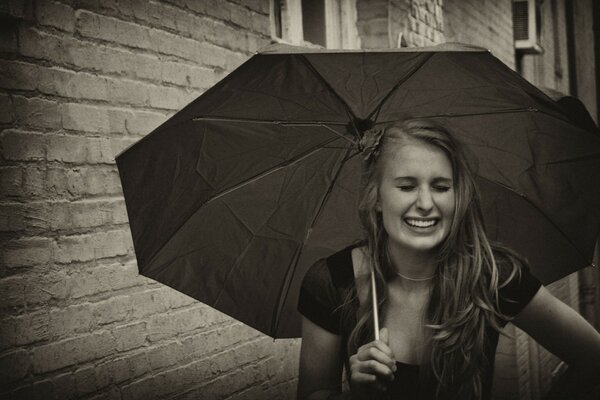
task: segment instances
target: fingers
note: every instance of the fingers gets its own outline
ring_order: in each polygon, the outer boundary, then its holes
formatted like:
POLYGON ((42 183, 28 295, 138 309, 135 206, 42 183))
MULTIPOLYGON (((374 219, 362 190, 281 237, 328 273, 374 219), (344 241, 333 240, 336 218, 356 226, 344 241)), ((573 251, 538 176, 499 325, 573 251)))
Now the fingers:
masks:
POLYGON ((387 365, 372 359, 370 360, 363 361, 357 364, 357 372, 362 373, 370 374, 376 377, 380 377, 384 380, 393 381, 394 379, 394 373, 395 365, 393 369, 387 365))
POLYGON ((380 391, 386 391, 387 387, 384 383, 380 382, 375 375, 358 372, 352 375, 353 383, 366 386, 371 386, 375 388, 380 391))
POLYGON ((359 361, 368 361, 372 360, 384 365, 389 369, 391 373, 395 372, 396 368, 396 364, 394 359, 388 355, 392 352, 387 352, 379 346, 373 345, 374 346, 367 347, 358 352, 357 356, 359 361))

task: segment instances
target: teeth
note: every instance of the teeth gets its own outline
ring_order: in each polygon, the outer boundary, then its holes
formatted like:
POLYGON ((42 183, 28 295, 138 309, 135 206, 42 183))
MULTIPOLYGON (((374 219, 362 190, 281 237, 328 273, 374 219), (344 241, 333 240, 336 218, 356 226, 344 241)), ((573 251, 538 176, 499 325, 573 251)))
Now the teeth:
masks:
POLYGON ((422 220, 408 219, 406 221, 409 225, 423 228, 433 226, 436 222, 436 220, 425 220, 427 221, 422 220))

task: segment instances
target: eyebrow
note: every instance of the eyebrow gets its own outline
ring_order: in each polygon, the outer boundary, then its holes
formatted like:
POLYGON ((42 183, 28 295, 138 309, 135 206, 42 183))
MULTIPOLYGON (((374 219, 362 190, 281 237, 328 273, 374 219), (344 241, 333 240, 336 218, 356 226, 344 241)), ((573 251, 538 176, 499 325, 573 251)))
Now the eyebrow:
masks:
MULTIPOLYGON (((439 182, 445 183, 449 183, 449 184, 453 183, 453 179, 452 178, 440 177, 436 177, 432 179, 433 184, 434 183, 441 183, 439 182)), ((401 181, 403 180, 414 181, 418 180, 415 177, 411 176, 400 176, 395 178, 394 177, 394 181, 401 181)))

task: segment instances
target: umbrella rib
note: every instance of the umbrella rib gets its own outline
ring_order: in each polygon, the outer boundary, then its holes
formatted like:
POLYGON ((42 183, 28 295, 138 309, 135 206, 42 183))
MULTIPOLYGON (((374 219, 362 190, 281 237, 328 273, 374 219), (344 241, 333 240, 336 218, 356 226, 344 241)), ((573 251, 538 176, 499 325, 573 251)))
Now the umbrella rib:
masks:
POLYGON ((316 76, 330 91, 340 102, 343 106, 346 111, 350 121, 354 126, 354 121, 356 117, 349 106, 337 92, 329 83, 319 72, 314 66, 306 57, 303 53, 300 59, 305 62, 309 70, 311 70, 316 76))
POLYGON ((310 156, 320 150, 326 145, 340 138, 334 137, 319 143, 311 148, 308 149, 294 158, 282 162, 259 174, 247 179, 247 180, 214 195, 205 201, 201 207, 209 203, 238 189, 256 181, 270 174, 304 159, 310 156))
POLYGON ((197 121, 207 121, 230 122, 240 122, 270 124, 274 125, 307 126, 314 126, 326 124, 329 125, 338 125, 345 126, 346 124, 345 122, 335 121, 301 121, 279 120, 265 120, 246 118, 239 118, 216 116, 200 116, 192 118, 192 120, 197 121))
POLYGON ((398 87, 404 83, 414 75, 418 71, 433 57, 433 53, 430 53, 425 59, 418 68, 417 68, 410 74, 396 83, 392 89, 388 93, 379 103, 369 115, 367 119, 372 119, 373 115, 377 113, 378 114, 380 109, 388 98, 396 91, 398 87))
MULTIPOLYGON (((523 193, 511 187, 501 183, 492 180, 478 174, 477 176, 482 179, 492 184, 500 186, 516 194, 522 198, 526 201, 537 211, 565 238, 566 242, 570 244, 573 249, 580 255, 583 260, 587 260, 585 256, 577 246, 573 242, 554 222, 547 214, 530 199, 523 193)), ((587 261, 589 266, 590 262, 587 261)))
POLYGON ((296 253, 293 259, 293 264, 292 268, 288 269, 288 273, 286 275, 285 284, 281 286, 280 292, 277 298, 282 299, 273 310, 273 319, 274 323, 272 327, 272 332, 275 333, 279 324, 280 309, 282 309, 286 303, 289 292, 288 288, 291 283, 292 278, 295 274, 299 258, 302 250, 305 246, 314 225, 321 213, 328 198, 333 190, 336 181, 345 163, 349 159, 348 155, 352 149, 352 147, 348 147, 342 159, 341 159, 339 167, 335 173, 323 197, 316 212, 315 213, 306 232, 307 232, 297 254, 296 253))
MULTIPOLYGON (((529 107, 527 108, 520 108, 501 110, 497 110, 488 112, 470 113, 443 113, 432 115, 418 116, 423 119, 430 118, 448 118, 463 117, 476 116, 489 115, 506 114, 526 112, 537 112, 562 121, 569 123, 572 121, 562 118, 547 112, 534 107, 529 107)), ((380 123, 388 123, 395 122, 396 119, 393 120, 383 121, 380 123)))

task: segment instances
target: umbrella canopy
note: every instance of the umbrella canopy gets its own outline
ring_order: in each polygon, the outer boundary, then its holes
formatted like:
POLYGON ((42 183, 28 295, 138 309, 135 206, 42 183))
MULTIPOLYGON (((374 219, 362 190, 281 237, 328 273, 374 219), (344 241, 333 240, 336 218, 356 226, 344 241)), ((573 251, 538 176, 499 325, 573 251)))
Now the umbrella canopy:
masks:
POLYGON ((357 211, 358 193, 362 165, 357 143, 364 129, 409 117, 432 117, 446 125, 467 148, 481 192, 489 238, 505 243, 528 258, 535 274, 546 284, 590 264, 600 224, 600 135, 575 125, 561 107, 486 51, 466 46, 452 46, 374 51, 319 51, 275 45, 253 57, 150 134, 116 157, 140 273, 185 293, 273 337, 294 337, 300 334, 296 302, 302 277, 312 263, 353 243, 362 237, 357 211))

